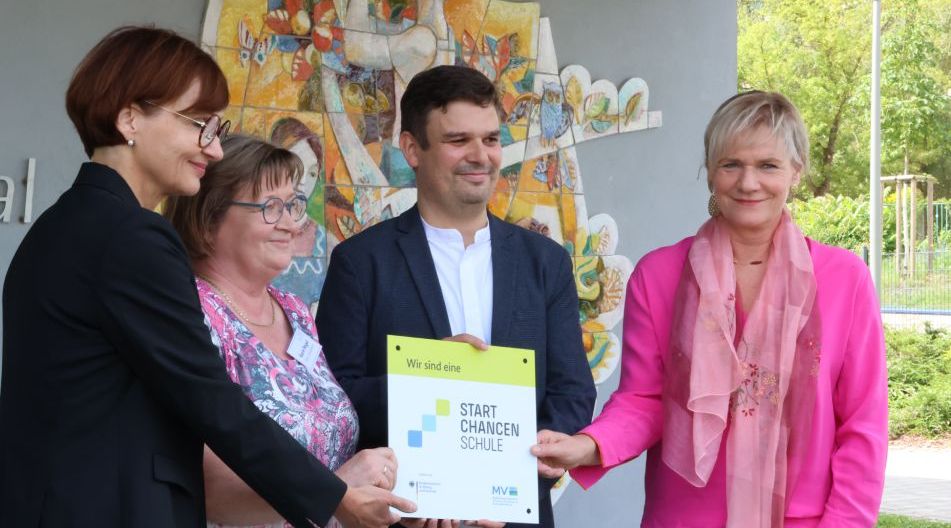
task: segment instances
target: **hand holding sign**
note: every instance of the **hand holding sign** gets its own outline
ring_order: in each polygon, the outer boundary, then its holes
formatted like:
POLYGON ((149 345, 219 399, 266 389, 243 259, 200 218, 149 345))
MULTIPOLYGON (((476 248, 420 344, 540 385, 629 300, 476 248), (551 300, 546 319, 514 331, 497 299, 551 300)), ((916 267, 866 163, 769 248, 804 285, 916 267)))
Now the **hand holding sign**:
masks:
POLYGON ((486 351, 490 347, 481 339, 468 333, 457 334, 457 335, 445 338, 442 340, 449 341, 467 343, 473 347, 481 351, 486 351))
POLYGON ((362 486, 358 487, 349 487, 334 514, 337 519, 346 528, 383 528, 400 521, 401 516, 393 510, 411 513, 416 510, 416 505, 410 501, 374 486, 362 486))
POLYGON ((377 448, 375 449, 365 449, 358 452, 341 466, 336 472, 337 476, 344 480, 348 485, 357 487, 365 485, 376 486, 389 491, 393 489, 397 478, 398 463, 395 455, 390 448, 377 448))
POLYGON ((580 466, 601 464, 600 456, 597 444, 590 436, 584 434, 568 435, 563 433, 547 430, 540 430, 537 436, 538 443, 531 447, 531 453, 538 458, 539 474, 549 478, 559 478, 567 470, 580 466))

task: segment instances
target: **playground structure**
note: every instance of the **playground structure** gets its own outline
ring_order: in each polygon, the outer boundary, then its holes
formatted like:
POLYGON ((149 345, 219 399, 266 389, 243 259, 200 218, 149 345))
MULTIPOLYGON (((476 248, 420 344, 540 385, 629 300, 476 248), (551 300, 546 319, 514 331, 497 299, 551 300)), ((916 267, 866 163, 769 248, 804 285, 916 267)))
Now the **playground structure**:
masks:
POLYGON ((901 277, 914 277, 916 270, 916 260, 915 256, 918 228, 917 222, 918 194, 918 183, 926 184, 926 212, 925 216, 926 222, 925 238, 928 244, 927 253, 927 265, 929 273, 933 271, 935 246, 934 227, 934 188, 935 178, 928 175, 920 175, 904 174, 892 176, 881 177, 880 181, 883 186, 894 182, 895 188, 896 219, 895 224, 896 235, 895 240, 895 264, 896 272, 901 277))

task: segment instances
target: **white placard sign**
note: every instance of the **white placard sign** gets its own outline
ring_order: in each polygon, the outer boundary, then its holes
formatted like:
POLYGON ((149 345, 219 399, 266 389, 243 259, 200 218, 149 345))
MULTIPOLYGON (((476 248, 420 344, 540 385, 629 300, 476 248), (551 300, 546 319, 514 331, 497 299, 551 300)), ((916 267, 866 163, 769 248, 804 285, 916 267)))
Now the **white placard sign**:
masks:
POLYGON ((391 336, 388 341, 388 412, 389 444, 399 460, 398 478, 394 493, 414 501, 419 507, 414 517, 530 523, 538 523, 537 462, 528 450, 536 441, 535 371, 534 354, 531 350, 495 347, 483 352, 463 343, 391 336))

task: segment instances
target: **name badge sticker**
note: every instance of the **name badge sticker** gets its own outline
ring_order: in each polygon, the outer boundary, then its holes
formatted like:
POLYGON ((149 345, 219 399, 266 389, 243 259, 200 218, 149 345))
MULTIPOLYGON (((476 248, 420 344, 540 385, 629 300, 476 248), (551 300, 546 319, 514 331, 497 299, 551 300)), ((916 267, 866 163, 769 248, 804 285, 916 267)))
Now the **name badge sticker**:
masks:
POLYGON ((300 329, 296 329, 290 343, 287 351, 288 355, 305 366, 312 375, 317 376, 317 365, 319 356, 322 349, 320 344, 300 329))

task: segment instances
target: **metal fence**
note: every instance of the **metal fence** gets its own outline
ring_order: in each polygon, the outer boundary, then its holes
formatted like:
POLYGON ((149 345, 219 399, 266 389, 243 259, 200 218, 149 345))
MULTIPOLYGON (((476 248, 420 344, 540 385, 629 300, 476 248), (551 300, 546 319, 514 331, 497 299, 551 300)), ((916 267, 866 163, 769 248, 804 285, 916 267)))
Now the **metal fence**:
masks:
MULTIPOLYGON (((882 266, 881 304, 883 313, 896 313, 930 315, 951 315, 951 249, 945 247, 951 237, 951 202, 935 202, 933 212, 934 240, 939 243, 939 248, 931 252, 926 250, 927 244, 919 239, 926 236, 926 210, 923 203, 919 203, 917 209, 918 222, 915 237, 917 251, 911 252, 908 247, 899 258, 892 252, 883 253, 882 266)), ((910 236, 906 209, 904 223, 905 237, 910 236)))
POLYGON ((937 202, 933 204, 934 208, 934 215, 935 219, 934 228, 936 236, 943 231, 951 230, 951 203, 941 202, 937 202))
MULTIPOLYGON (((933 202, 933 227, 935 240, 939 240, 939 235, 943 232, 951 230, 951 202, 943 202, 933 202)), ((926 237, 927 221, 927 209, 926 204, 919 201, 916 207, 916 241, 926 237)), ((883 204, 885 211, 886 222, 894 229, 895 215, 898 207, 895 202, 883 204)), ((903 226, 906 231, 906 237, 908 227, 910 207, 907 203, 903 209, 902 213, 903 217, 903 226)))
POLYGON ((882 311, 888 313, 932 314, 951 315, 951 250, 939 250, 934 252, 922 251, 911 253, 911 258, 916 259, 912 267, 908 255, 900 255, 902 259, 896 259, 895 253, 884 253, 882 261, 882 278, 881 299, 882 311), (914 274, 909 273, 914 268, 914 274))

